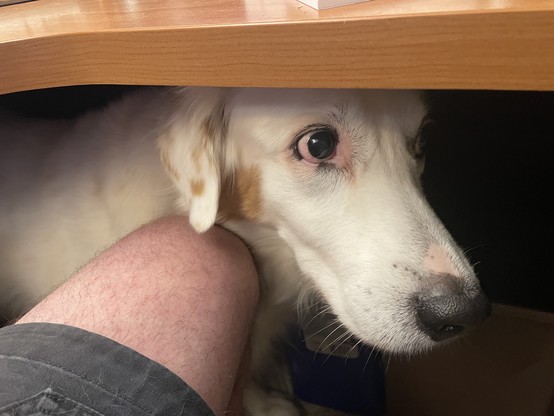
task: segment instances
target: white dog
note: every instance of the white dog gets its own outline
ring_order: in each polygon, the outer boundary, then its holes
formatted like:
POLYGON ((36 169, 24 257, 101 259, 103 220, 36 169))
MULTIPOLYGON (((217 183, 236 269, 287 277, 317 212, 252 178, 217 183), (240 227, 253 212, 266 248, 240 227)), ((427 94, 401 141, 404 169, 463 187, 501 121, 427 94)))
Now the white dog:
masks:
MULTIPOLYGON (((357 338, 384 351, 409 354, 426 350, 478 323, 487 316, 490 307, 467 260, 426 202, 419 181, 424 157, 419 135, 427 111, 418 93, 402 91, 187 88, 144 90, 72 122, 22 121, 6 115, 0 119, 0 306, 15 313, 23 312, 98 252, 142 224, 170 213, 187 213, 194 228, 200 233, 219 222, 242 237, 251 246, 264 287, 254 338, 253 378, 265 385, 272 384, 264 375, 271 346, 294 317, 297 302, 315 293, 328 304, 343 325, 357 338)), ((295 406, 255 385, 247 391, 246 404, 251 414, 298 414, 295 406)))

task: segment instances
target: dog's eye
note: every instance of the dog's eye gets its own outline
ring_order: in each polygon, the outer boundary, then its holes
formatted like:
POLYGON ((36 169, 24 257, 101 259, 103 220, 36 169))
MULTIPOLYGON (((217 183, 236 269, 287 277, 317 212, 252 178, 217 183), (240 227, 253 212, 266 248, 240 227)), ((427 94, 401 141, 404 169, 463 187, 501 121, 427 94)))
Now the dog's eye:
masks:
POLYGON ((417 159, 421 159, 425 154, 425 148, 427 143, 427 139, 425 135, 419 133, 415 141, 414 148, 414 154, 417 159))
POLYGON ((421 159, 425 156, 425 152, 431 127, 433 122, 426 117, 421 124, 414 140, 413 141, 413 154, 416 159, 421 159))
POLYGON ((335 155, 338 140, 337 133, 330 129, 321 129, 306 134, 300 137, 295 146, 295 152, 297 157, 311 163, 320 163, 330 159, 335 155))

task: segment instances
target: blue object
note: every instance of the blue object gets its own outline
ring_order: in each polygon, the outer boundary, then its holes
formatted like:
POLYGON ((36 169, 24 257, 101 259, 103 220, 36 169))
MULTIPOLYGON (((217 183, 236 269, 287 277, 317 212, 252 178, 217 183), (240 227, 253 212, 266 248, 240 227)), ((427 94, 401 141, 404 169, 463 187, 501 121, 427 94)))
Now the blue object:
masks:
POLYGON ((343 412, 366 416, 380 416, 385 414, 385 374, 382 356, 371 348, 351 339, 344 342, 347 336, 339 325, 331 323, 320 315, 316 315, 316 318, 312 318, 308 327, 296 331, 289 357, 295 395, 301 400, 343 412))

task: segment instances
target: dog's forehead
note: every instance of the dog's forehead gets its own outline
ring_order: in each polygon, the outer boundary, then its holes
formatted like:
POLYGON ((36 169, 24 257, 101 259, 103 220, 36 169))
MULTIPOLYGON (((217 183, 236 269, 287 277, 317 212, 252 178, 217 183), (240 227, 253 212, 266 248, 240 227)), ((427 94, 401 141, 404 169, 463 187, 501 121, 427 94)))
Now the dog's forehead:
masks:
POLYGON ((342 111, 372 115, 376 118, 380 116, 397 117, 408 122, 413 119, 418 120, 422 118, 426 111, 421 95, 416 91, 390 90, 375 90, 361 89, 357 90, 339 89, 297 89, 255 88, 242 88, 235 90, 229 101, 235 111, 246 117, 263 114, 267 116, 298 118, 330 114, 342 111))
POLYGON ((352 105, 360 100, 358 94, 341 90, 313 89, 290 89, 258 88, 237 89, 231 98, 232 111, 244 119, 257 119, 261 117, 265 117, 274 122, 286 120, 293 124, 316 119, 325 115, 333 113, 339 106, 347 104, 352 105))

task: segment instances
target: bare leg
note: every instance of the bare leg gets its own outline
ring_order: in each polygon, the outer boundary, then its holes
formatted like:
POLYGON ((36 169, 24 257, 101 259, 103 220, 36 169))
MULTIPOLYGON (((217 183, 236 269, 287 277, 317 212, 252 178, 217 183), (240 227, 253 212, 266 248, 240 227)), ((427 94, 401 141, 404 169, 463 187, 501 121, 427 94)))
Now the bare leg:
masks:
POLYGON ((257 276, 250 255, 239 239, 223 229, 216 227, 201 235, 196 234, 182 216, 163 219, 139 229, 98 256, 22 318, 18 323, 43 322, 67 324, 106 336, 137 351, 169 368, 196 390, 217 414, 222 413, 228 405, 249 333, 258 294, 257 276))

